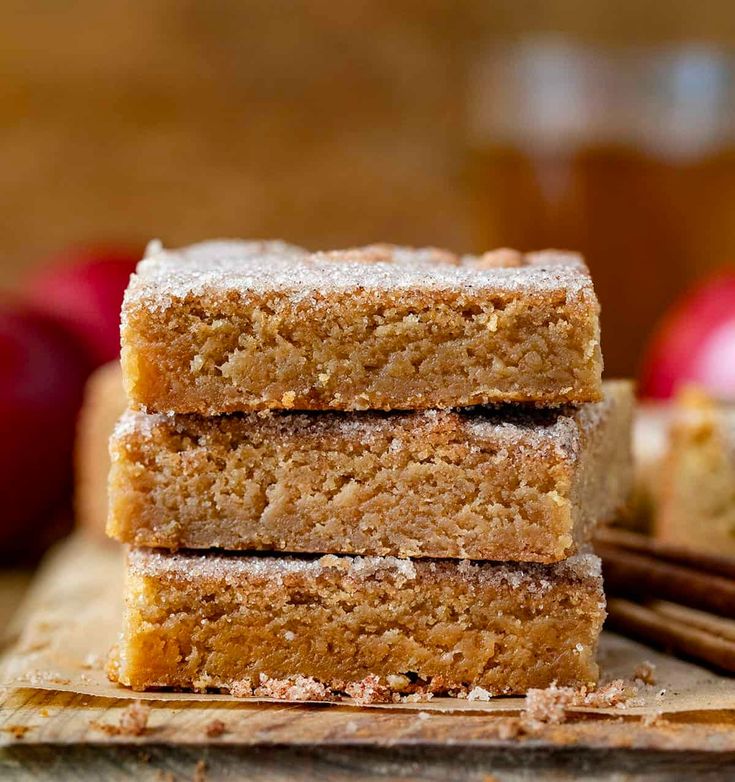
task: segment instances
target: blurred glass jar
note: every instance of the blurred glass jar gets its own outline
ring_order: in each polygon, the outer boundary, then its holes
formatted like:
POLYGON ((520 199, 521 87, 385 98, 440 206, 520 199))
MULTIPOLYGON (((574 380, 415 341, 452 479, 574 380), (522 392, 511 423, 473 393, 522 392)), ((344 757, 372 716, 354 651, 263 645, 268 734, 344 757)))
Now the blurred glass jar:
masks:
POLYGON ((506 245, 524 248, 557 247, 580 249, 587 257, 603 307, 603 340, 608 375, 636 374, 646 338, 669 303, 696 278, 711 269, 735 263, 735 57, 715 46, 687 44, 644 47, 598 47, 545 36, 511 45, 492 45, 477 57, 471 70, 468 103, 469 161, 468 172, 473 204, 474 243, 479 247, 506 245))

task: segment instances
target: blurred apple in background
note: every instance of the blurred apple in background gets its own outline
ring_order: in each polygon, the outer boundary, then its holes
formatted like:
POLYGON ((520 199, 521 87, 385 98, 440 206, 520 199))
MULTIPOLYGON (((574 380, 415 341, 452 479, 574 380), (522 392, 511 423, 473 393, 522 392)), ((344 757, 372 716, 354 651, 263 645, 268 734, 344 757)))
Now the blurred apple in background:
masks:
POLYGON ((71 477, 72 453, 76 419, 89 362, 75 341, 46 316, 0 299, 0 466, 0 554, 3 560, 18 553, 27 553, 43 535, 68 496, 71 477))
POLYGON ((725 271, 707 280, 676 303, 662 321, 651 342, 644 359, 640 388, 642 396, 652 398, 668 398, 684 383, 694 383, 720 399, 735 399, 735 271, 725 271))
POLYGON ((60 531, 59 519, 69 525, 73 451, 77 418, 86 379, 92 369, 119 356, 119 315, 123 294, 140 254, 127 248, 90 246, 73 249, 49 259, 48 264, 29 278, 17 301, 0 298, 0 528, 0 560, 37 553, 60 531))
POLYGON ((106 246, 86 246, 71 249, 50 259, 47 265, 28 279, 25 288, 26 300, 37 310, 46 314, 74 336, 86 352, 91 363, 95 367, 114 359, 119 355, 119 315, 124 291, 142 253, 130 249, 106 246))

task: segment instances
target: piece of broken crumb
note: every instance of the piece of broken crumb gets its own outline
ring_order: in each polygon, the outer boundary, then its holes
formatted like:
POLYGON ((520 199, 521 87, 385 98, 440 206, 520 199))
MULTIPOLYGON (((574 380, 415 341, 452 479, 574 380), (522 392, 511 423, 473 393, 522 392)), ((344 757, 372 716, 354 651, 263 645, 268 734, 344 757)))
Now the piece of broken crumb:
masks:
POLYGON ((149 717, 151 711, 151 707, 139 701, 135 701, 123 711, 120 720, 120 730, 122 735, 133 735, 137 736, 142 735, 146 732, 149 717))
POLYGON ((205 726, 205 732, 208 737, 212 738, 216 738, 222 735, 226 732, 226 725, 222 720, 214 719, 205 726))
POLYGON ((583 705, 597 708, 624 707, 630 698, 637 694, 637 688, 628 685, 621 679, 616 679, 593 690, 585 694, 581 702, 574 705, 583 705))
POLYGON ((526 695, 525 706, 521 713, 522 721, 531 727, 535 727, 545 724, 560 724, 566 721, 567 709, 572 706, 580 704, 580 691, 570 687, 558 687, 554 681, 550 686, 544 689, 536 688, 529 689, 526 695))
POLYGON ((351 682, 345 688, 345 692, 359 705, 365 705, 377 703, 389 703, 394 699, 389 687, 380 683, 380 678, 372 674, 357 682, 351 682))
POLYGON ((655 664, 648 661, 644 661, 634 668, 633 679, 647 685, 654 685, 656 682, 655 676, 656 668, 655 664))
POLYGON ((415 692, 405 695, 394 694, 393 698, 395 702, 408 703, 414 703, 431 701, 435 693, 422 689, 415 692))
POLYGON ((104 723, 99 723, 95 721, 90 722, 90 727, 105 733, 111 736, 140 736, 145 734, 147 730, 147 726, 151 708, 140 701, 135 701, 123 710, 121 714, 119 725, 115 725, 104 723))
POLYGON ((475 686, 467 695, 467 701, 488 701, 492 698, 492 694, 487 690, 481 687, 475 686))
POLYGON ((276 679, 260 674, 258 687, 254 690, 253 694, 259 697, 270 697, 275 699, 291 701, 321 701, 328 700, 331 692, 320 682, 311 677, 299 675, 289 679, 276 679))
POLYGON ((628 685, 621 679, 617 679, 591 690, 584 687, 577 689, 570 687, 558 687, 555 682, 545 689, 530 689, 526 696, 526 704, 521 714, 524 723, 533 728, 538 727, 543 724, 560 724, 566 721, 568 708, 583 706, 594 708, 625 708, 638 691, 636 687, 628 685))
POLYGON ((244 697, 251 697, 253 694, 253 685, 252 680, 248 677, 244 678, 244 679, 233 682, 229 688, 230 694, 237 698, 244 697))
POLYGON ((32 726, 22 725, 12 725, 1 728, 3 731, 11 734, 14 738, 19 740, 23 739, 28 732, 32 729, 32 726))
POLYGON ((24 680, 35 686, 46 684, 54 684, 64 686, 71 684, 71 680, 54 673, 47 671, 31 671, 22 677, 24 680))

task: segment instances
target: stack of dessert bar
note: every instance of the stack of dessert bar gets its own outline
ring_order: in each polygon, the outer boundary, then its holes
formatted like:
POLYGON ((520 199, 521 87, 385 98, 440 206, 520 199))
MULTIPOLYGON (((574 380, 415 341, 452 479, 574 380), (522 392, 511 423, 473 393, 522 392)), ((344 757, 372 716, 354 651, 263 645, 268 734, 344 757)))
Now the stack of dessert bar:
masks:
POLYGON ((122 364, 129 405, 112 438, 108 533, 131 547, 128 554, 123 633, 110 662, 110 676, 131 687, 219 688, 235 694, 318 699, 345 693, 363 701, 436 693, 521 693, 533 686, 590 684, 597 678, 596 643, 606 611, 598 559, 586 550, 592 529, 623 507, 629 490, 631 389, 625 382, 602 383, 598 304, 586 265, 575 253, 544 252, 522 255, 509 249, 461 259, 447 251, 379 246, 314 254, 277 242, 210 242, 175 251, 152 247, 133 277, 123 305, 122 364))

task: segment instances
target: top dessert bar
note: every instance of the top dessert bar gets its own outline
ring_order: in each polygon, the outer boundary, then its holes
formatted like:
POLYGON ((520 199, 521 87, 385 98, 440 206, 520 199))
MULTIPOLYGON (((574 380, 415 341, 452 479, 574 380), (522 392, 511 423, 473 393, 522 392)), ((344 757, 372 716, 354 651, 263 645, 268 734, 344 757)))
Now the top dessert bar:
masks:
POLYGON ((126 293, 122 316, 122 361, 125 385, 132 406, 158 412, 217 414, 268 409, 337 410, 445 408, 497 402, 523 402, 546 406, 600 400, 602 363, 599 339, 599 307, 587 268, 577 254, 552 251, 523 254, 507 249, 464 258, 435 248, 414 249, 383 245, 315 254, 278 242, 212 241, 168 252, 155 245, 138 267, 126 293))

